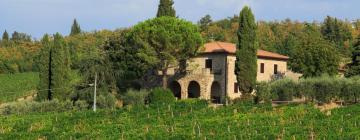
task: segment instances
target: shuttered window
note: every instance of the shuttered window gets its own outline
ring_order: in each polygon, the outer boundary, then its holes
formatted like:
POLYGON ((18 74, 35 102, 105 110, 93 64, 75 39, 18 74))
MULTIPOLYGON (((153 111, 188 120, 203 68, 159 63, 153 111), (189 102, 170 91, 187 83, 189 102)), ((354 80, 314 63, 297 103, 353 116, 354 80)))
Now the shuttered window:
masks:
POLYGON ((238 83, 234 83, 234 93, 238 93, 239 91, 239 87, 238 83))
POLYGON ((278 74, 278 65, 276 63, 274 66, 274 74, 278 74))
POLYGON ((206 60, 205 64, 205 68, 207 68, 211 70, 212 70, 212 59, 206 59, 205 62, 206 60))
POLYGON ((260 65, 260 73, 264 73, 265 65, 266 64, 262 63, 260 65))

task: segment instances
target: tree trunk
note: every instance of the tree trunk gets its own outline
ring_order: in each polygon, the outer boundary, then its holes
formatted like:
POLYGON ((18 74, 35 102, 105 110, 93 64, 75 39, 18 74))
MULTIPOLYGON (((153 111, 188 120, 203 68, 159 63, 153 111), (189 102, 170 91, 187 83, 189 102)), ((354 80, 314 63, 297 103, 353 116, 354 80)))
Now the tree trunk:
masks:
POLYGON ((48 81, 47 94, 48 94, 47 96, 48 100, 52 100, 52 95, 53 97, 52 92, 53 94, 51 87, 52 89, 52 64, 53 66, 52 61, 52 50, 50 50, 49 55, 48 71, 48 81))
POLYGON ((355 94, 354 99, 355 103, 354 101, 355 104, 358 102, 357 99, 356 95, 355 94))
POLYGON ((179 73, 184 74, 182 73, 186 72, 186 64, 187 66, 186 60, 180 60, 179 63, 179 73))
POLYGON ((167 73, 167 69, 163 69, 162 72, 162 86, 165 90, 167 87, 168 80, 167 73))

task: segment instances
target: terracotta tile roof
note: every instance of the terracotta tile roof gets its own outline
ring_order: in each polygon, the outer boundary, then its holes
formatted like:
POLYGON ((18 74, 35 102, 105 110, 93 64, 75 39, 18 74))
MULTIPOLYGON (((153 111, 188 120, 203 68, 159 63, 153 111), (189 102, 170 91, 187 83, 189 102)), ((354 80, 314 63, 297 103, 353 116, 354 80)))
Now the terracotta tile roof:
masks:
MULTIPOLYGON (((234 54, 236 53, 236 44, 223 42, 212 42, 204 45, 205 49, 203 52, 204 53, 218 53, 218 52, 234 54)), ((267 51, 261 50, 259 49, 257 53, 257 57, 268 58, 283 59, 288 60, 289 58, 290 57, 286 56, 280 54, 267 51)))

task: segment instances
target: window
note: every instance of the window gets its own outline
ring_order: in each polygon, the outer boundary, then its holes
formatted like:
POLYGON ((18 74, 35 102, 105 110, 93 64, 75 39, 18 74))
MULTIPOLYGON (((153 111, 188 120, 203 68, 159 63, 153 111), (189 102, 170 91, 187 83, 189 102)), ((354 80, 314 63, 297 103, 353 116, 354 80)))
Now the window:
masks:
POLYGON ((278 65, 276 63, 274 66, 274 74, 278 74, 278 65))
POLYGON ((264 63, 261 63, 260 69, 260 73, 264 73, 264 68, 265 70, 264 66, 265 67, 264 63))
POLYGON ((239 87, 238 83, 234 83, 234 93, 238 93, 239 91, 239 87))
POLYGON ((205 66, 205 68, 210 68, 208 69, 212 70, 212 59, 206 59, 205 66))

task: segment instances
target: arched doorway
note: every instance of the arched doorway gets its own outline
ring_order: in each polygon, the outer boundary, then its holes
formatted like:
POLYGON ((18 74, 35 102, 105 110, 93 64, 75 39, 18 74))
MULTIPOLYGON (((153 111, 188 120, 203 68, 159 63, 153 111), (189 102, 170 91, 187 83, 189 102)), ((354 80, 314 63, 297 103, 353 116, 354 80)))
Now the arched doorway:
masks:
POLYGON ((173 93, 176 98, 181 99, 181 85, 176 81, 174 81, 170 83, 169 88, 173 93))
POLYGON ((191 81, 188 87, 188 98, 199 98, 200 96, 200 84, 199 86, 198 82, 194 81, 191 81))
POLYGON ((221 102, 221 84, 220 86, 219 82, 216 82, 216 81, 212 83, 211 90, 211 99, 212 103, 220 104, 221 102))

